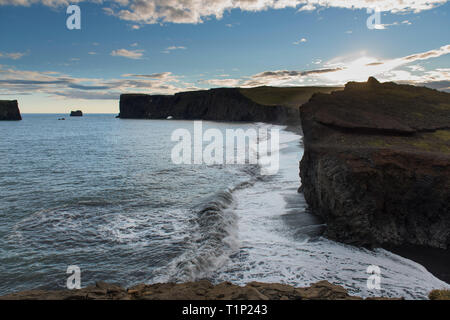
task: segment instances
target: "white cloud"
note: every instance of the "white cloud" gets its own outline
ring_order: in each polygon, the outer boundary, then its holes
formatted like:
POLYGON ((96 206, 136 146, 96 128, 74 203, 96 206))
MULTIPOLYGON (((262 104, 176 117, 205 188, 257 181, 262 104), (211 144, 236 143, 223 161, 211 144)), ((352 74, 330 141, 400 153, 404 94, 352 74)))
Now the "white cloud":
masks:
POLYGON ((184 82, 180 81, 178 76, 173 75, 169 72, 166 72, 143 75, 126 74, 119 78, 108 79, 88 78, 79 78, 52 71, 43 72, 23 70, 18 70, 11 68, 5 68, 0 65, 0 95, 5 94, 13 95, 18 94, 32 94, 39 93, 61 98, 94 99, 118 99, 121 93, 131 92, 136 93, 163 94, 172 94, 176 92, 188 90, 188 88, 193 88, 192 83, 184 82))
POLYGON ((306 38, 302 38, 299 40, 292 43, 295 45, 299 45, 299 44, 307 42, 307 39, 306 38))
POLYGON ((307 4, 303 6, 298 10, 299 12, 304 11, 312 11, 316 10, 316 7, 312 4, 307 4))
POLYGON ((370 0, 237 0, 233 1, 227 0, 155 0, 151 1, 139 0, 132 0, 130 4, 119 9, 113 10, 113 14, 124 20, 132 21, 149 24, 165 22, 182 23, 203 23, 207 17, 213 17, 217 19, 221 19, 225 13, 233 9, 239 9, 242 11, 261 11, 269 9, 298 8, 302 11, 311 11, 320 8, 334 7, 338 8, 355 9, 376 8, 382 11, 389 11, 395 13, 400 12, 411 11, 418 12, 431 9, 446 2, 448 0, 380 0, 376 1, 370 0))
POLYGON ((184 50, 187 48, 183 46, 171 46, 165 49, 168 50, 184 50))
MULTIPOLYGON (((112 3, 109 7, 104 8, 105 13, 116 16, 121 19, 141 24, 151 24, 168 22, 177 23, 200 23, 211 17, 221 19, 225 12, 235 9, 254 12, 270 9, 299 8, 300 11, 311 11, 322 8, 332 7, 336 8, 357 9, 376 8, 381 11, 388 11, 394 13, 398 13, 410 11, 419 12, 432 9, 447 2, 447 0, 332 0, 182 0, 112 0, 108 2, 100 0, 70 0, 71 4, 83 2, 112 3)), ((28 6, 39 3, 49 6, 68 5, 69 0, 0 0, 0 5, 28 6)), ((132 28, 139 29, 139 25, 133 25, 132 28)))
POLYGON ((170 46, 168 47, 164 50, 161 52, 167 54, 171 53, 171 51, 178 50, 186 50, 187 48, 183 46, 170 46))
POLYGON ((0 52, 0 58, 6 58, 14 60, 17 60, 28 54, 25 52, 14 52, 8 53, 0 52))
POLYGON ((218 87, 216 86, 223 87, 236 87, 240 85, 241 81, 240 79, 209 79, 207 80, 200 80, 199 83, 204 84, 209 84, 207 85, 218 87))
POLYGON ((143 50, 134 50, 120 49, 116 49, 118 50, 113 50, 111 53, 112 56, 118 56, 127 58, 132 59, 141 59, 143 55, 143 50))
MULTIPOLYGON (((213 79, 201 81, 204 83, 222 86, 228 85, 247 87, 252 87, 265 85, 278 86, 321 85, 342 85, 350 81, 364 81, 371 76, 375 76, 381 81, 395 81, 419 84, 441 81, 448 81, 450 78, 450 69, 442 68, 431 70, 425 70, 422 66, 412 65, 415 62, 439 57, 450 53, 450 44, 439 48, 398 58, 381 60, 368 56, 367 53, 361 53, 345 57, 337 57, 323 64, 324 68, 304 71, 290 70, 285 70, 267 71, 255 74, 249 77, 238 79, 213 79)), ((323 61, 316 60, 319 64, 323 61)))
MULTIPOLYGON (((450 68, 439 68, 428 70, 417 63, 450 54, 450 45, 446 45, 436 49, 391 59, 378 59, 371 57, 366 53, 344 57, 337 57, 325 63, 322 68, 304 71, 288 70, 265 71, 250 76, 231 78, 226 74, 219 74, 216 79, 203 79, 197 82, 203 86, 214 87, 251 87, 264 85, 283 86, 308 85, 342 85, 349 81, 365 81, 370 76, 375 76, 381 81, 394 81, 425 85, 444 90, 450 86, 450 68)), ((53 71, 40 72, 36 71, 18 70, 0 65, 0 94, 29 94, 40 93, 60 97, 83 99, 118 99, 120 93, 174 94, 175 92, 200 89, 196 85, 182 80, 184 77, 167 72, 140 74, 124 74, 120 77, 109 79, 87 78, 79 78, 53 71)))

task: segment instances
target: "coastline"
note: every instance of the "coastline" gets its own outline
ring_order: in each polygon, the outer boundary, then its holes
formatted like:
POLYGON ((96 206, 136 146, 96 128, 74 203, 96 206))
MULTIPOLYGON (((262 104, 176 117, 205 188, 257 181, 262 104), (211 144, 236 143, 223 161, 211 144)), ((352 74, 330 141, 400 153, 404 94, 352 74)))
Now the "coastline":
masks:
MULTIPOLYGON (((298 165, 296 161, 292 156, 293 152, 297 154, 300 149, 292 149, 292 145, 297 145, 301 146, 301 140, 299 136, 297 140, 291 140, 291 147, 288 147, 290 155, 288 158, 284 158, 284 165, 281 166, 280 170, 287 170, 291 176, 289 184, 289 189, 297 189, 299 180, 298 175, 298 165)), ((312 276, 308 273, 303 275, 305 280, 299 282, 295 285, 296 282, 291 280, 287 280, 288 284, 290 282, 296 286, 305 286, 316 281, 320 280, 325 279, 337 285, 345 285, 348 290, 352 288, 351 283, 348 288, 345 281, 336 281, 336 278, 331 277, 327 277, 326 274, 322 274, 319 278, 312 276)), ((286 214, 280 209, 278 213, 280 219, 290 219, 285 221, 289 224, 294 223, 292 226, 291 231, 295 229, 296 218, 301 218, 293 212, 286 214)), ((282 130, 293 133, 298 136, 301 132, 300 126, 287 126, 282 130)), ((272 284, 279 284, 285 281, 280 278, 274 278, 269 280, 272 284)), ((244 286, 253 281, 260 281, 258 280, 254 280, 259 278, 254 278, 247 281, 238 282, 238 285, 244 286)), ((298 249, 291 247, 294 251, 300 249, 297 247, 303 247, 301 241, 298 241, 295 246, 298 249)), ((297 195, 296 190, 291 190, 293 191, 289 191, 291 196, 297 195)), ((256 221, 260 221, 261 219, 257 217, 251 218, 250 216, 250 220, 256 221)), ((245 206, 241 209, 247 213, 249 208, 245 206)), ((419 298, 425 298, 428 291, 424 291, 424 294, 419 298)), ((244 191, 244 197, 241 199, 248 199, 248 195, 244 191)), ((94 280, 102 280, 97 278, 98 279, 91 279, 88 283, 93 283, 94 280)), ((48 287, 49 290, 44 290, 44 292, 52 292, 51 287, 48 287)), ((361 296, 353 291, 351 294, 355 296, 361 296)), ((304 266, 307 268, 314 264, 310 263, 304 266)), ((295 274, 295 272, 291 276, 300 276, 300 274, 295 274)), ((393 294, 395 295, 390 295, 390 297, 401 296, 393 294)), ((302 261, 301 255, 297 260, 302 261)), ((434 287, 437 289, 440 289, 439 285, 434 287)), ((292 246, 288 243, 286 243, 287 247, 292 246)), ((170 283, 169 279, 168 281, 160 281, 163 282, 170 283)), ((226 279, 218 280, 221 281, 227 281, 226 279)), ((369 297, 371 296, 363 295, 363 297, 369 297)), ((264 282, 264 276, 258 279, 263 279, 264 282)), ((282 193, 287 192, 279 190, 282 193)), ((346 257, 350 257, 348 254, 348 252, 346 257)), ((263 185, 267 184, 264 181, 263 185)), ((355 252, 357 255, 358 253, 356 250, 355 252)), ((240 194, 243 191, 239 191, 240 194)), ((276 197, 276 194, 272 195, 276 197)), ((289 205, 293 205, 290 202, 289 205)), ((431 291, 431 288, 427 289, 431 291)), ((296 198, 301 198, 300 196, 296 198)), ((342 245, 337 245, 340 247, 342 245)), ((318 252, 316 254, 320 255, 318 252)), ((257 271, 254 272, 257 273, 257 271)))

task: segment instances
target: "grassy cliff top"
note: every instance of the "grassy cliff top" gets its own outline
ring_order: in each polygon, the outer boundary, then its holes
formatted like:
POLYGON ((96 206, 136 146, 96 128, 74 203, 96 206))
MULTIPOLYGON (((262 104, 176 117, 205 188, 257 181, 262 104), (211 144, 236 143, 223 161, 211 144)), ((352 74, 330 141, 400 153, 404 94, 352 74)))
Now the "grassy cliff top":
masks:
POLYGON ((239 90, 243 95, 257 103, 264 105, 282 105, 297 108, 308 101, 314 93, 330 93, 337 90, 342 90, 342 87, 283 87, 261 86, 262 87, 248 88, 239 88, 239 90))
POLYGON ((390 82, 380 84, 375 78, 371 78, 366 82, 351 82, 347 84, 344 90, 327 94, 317 93, 301 109, 301 116, 305 134, 309 141, 323 145, 333 146, 350 149, 361 148, 377 148, 418 152, 434 152, 446 156, 450 155, 450 93, 442 92, 428 88, 409 85, 401 85, 390 82))

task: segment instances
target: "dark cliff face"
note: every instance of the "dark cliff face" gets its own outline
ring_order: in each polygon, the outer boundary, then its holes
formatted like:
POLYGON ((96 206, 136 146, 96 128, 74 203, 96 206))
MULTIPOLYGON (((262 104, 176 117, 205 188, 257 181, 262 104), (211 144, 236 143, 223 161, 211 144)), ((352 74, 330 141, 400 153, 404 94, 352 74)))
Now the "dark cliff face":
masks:
POLYGON ((197 120, 238 121, 253 121, 275 123, 285 123, 291 120, 295 122, 299 121, 297 110, 283 106, 268 106, 259 104, 246 97, 237 88, 222 88, 200 91, 178 93, 174 95, 166 95, 122 94, 120 98, 120 118, 151 119, 165 119, 170 116, 174 119, 197 120))
POLYGON ((73 117, 82 117, 83 115, 82 111, 81 110, 77 110, 75 111, 71 111, 70 116, 73 117))
POLYGON ((0 100, 0 120, 22 120, 21 115, 19 109, 17 100, 0 100))
POLYGON ((316 94, 300 110, 304 135, 305 152, 299 168, 305 197, 313 212, 323 217, 327 224, 326 236, 346 243, 369 246, 398 245, 408 244, 441 248, 450 248, 450 94, 425 88, 389 83, 381 84, 372 78, 366 83, 348 83, 344 90, 330 94, 316 94))

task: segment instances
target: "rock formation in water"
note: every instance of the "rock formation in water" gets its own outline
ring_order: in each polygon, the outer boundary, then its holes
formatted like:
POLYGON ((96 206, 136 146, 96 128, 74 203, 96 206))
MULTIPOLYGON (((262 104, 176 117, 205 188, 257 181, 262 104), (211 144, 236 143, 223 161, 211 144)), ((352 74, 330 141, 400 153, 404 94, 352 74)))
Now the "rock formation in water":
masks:
POLYGON ((71 111, 70 116, 73 117, 82 117, 83 115, 82 111, 81 110, 77 110, 75 111, 71 111))
POLYGON ((351 244, 367 246, 401 245, 408 244, 440 248, 450 248, 450 94, 426 88, 392 83, 380 83, 371 77, 368 82, 359 83, 351 82, 346 85, 344 90, 326 94, 316 94, 300 108, 305 150, 300 169, 302 188, 306 200, 314 213, 322 217, 327 225, 326 235, 332 239, 351 244))
MULTIPOLYGON (((64 290, 56 291, 34 290, 20 292, 0 297, 0 300, 93 300, 97 299, 106 300, 360 300, 360 297, 349 295, 346 289, 340 286, 332 284, 326 281, 321 281, 304 288, 296 288, 292 286, 281 284, 252 282, 243 287, 227 282, 216 285, 212 285, 209 281, 202 280, 202 281, 183 283, 179 284, 171 283, 164 283, 148 285, 142 284, 126 289, 117 285, 101 282, 97 282, 95 286, 91 286, 78 290, 64 290)), ((372 299, 385 299, 383 298, 369 298, 372 299)))
POLYGON ((0 120, 22 120, 21 115, 19 109, 17 100, 0 100, 0 120))

